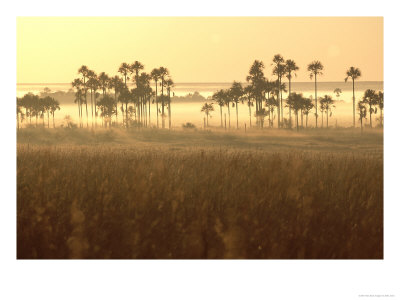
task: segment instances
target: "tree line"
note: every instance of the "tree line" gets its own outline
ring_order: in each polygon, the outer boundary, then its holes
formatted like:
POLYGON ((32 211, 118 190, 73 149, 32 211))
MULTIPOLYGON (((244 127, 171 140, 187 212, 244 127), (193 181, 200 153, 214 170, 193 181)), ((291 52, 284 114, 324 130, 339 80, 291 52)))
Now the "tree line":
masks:
POLYGON ((19 129, 24 121, 30 120, 28 124, 32 126, 32 117, 36 118, 35 119, 35 126, 38 127, 38 118, 42 119, 42 126, 45 127, 45 116, 47 116, 47 127, 50 128, 50 114, 52 117, 53 128, 55 128, 55 124, 54 117, 56 111, 60 109, 60 105, 58 101, 51 97, 47 96, 42 98, 37 95, 31 94, 33 93, 29 93, 20 98, 17 97, 17 128, 19 129))
POLYGON ((118 115, 119 110, 122 117, 122 125, 127 128, 130 126, 150 126, 151 122, 151 104, 156 102, 157 118, 157 128, 159 128, 159 114, 161 117, 162 128, 165 128, 165 120, 168 113, 168 120, 169 128, 171 128, 171 88, 175 85, 169 74, 169 69, 162 67, 153 69, 149 74, 143 71, 144 65, 136 60, 133 64, 122 63, 117 71, 121 76, 116 75, 112 78, 104 72, 97 74, 84 65, 79 68, 78 73, 80 77, 73 80, 72 86, 75 90, 75 102, 78 106, 79 124, 80 128, 84 126, 83 116, 85 111, 86 119, 86 127, 89 127, 89 119, 91 120, 91 126, 96 128, 98 116, 102 119, 102 126, 106 127, 115 126, 119 126, 118 115), (130 78, 136 86, 130 90, 128 85, 130 78), (150 85, 151 81, 155 81, 155 92, 150 85), (90 108, 88 108, 88 102, 90 98, 90 108), (115 122, 112 123, 113 116, 115 116, 115 122), (161 90, 159 94, 158 85, 161 90), (91 117, 89 118, 89 110, 91 117))
MULTIPOLYGON (((300 93, 293 92, 291 87, 293 78, 299 69, 294 60, 289 59, 285 60, 279 53, 272 58, 272 74, 275 78, 269 81, 264 74, 265 64, 256 59, 250 68, 249 73, 246 78, 247 86, 244 87, 240 82, 234 81, 229 89, 221 89, 215 92, 212 96, 213 103, 205 103, 201 109, 205 114, 207 118, 207 124, 210 113, 214 110, 213 105, 215 103, 219 106, 221 126, 223 128, 223 120, 222 116, 223 108, 226 105, 228 113, 228 126, 231 127, 231 107, 236 109, 236 128, 239 128, 238 107, 239 102, 247 104, 249 111, 249 119, 250 127, 252 127, 252 108, 255 107, 256 126, 263 128, 266 117, 268 118, 268 127, 274 127, 274 121, 277 115, 277 128, 293 128, 293 115, 297 131, 300 127, 304 127, 303 119, 308 128, 308 117, 310 112, 314 109, 315 127, 318 128, 318 116, 322 118, 321 126, 324 127, 324 114, 326 117, 326 127, 329 127, 329 117, 332 116, 335 101, 328 94, 318 98, 318 89, 317 78, 323 75, 324 65, 319 61, 314 61, 307 65, 307 70, 309 73, 310 79, 314 80, 315 90, 315 94, 314 99, 310 98, 306 98, 300 93), (289 93, 284 102, 283 95, 284 91, 289 93), (287 109, 288 119, 284 118, 285 107, 287 109), (287 84, 282 80, 287 79, 287 84), (299 126, 299 117, 301 121, 299 126)), ((377 113, 377 105, 380 109, 380 125, 382 125, 383 93, 378 93, 372 90, 366 90, 362 99, 358 104, 358 111, 367 110, 367 105, 370 116, 370 125, 372 128, 372 114, 377 113)), ((355 81, 361 76, 361 72, 358 68, 350 67, 346 72, 345 83, 351 78, 353 86, 353 127, 355 127, 356 108, 355 97, 355 81)), ((333 91, 339 96, 341 92, 340 88, 333 91)), ((360 116, 361 124, 366 115, 360 116)))

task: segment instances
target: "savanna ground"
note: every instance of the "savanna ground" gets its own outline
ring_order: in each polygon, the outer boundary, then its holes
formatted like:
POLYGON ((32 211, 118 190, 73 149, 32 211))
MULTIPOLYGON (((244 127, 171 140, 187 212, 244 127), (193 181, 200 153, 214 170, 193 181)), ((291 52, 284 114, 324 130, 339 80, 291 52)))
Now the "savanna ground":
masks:
POLYGON ((251 130, 246 133, 237 131, 153 130, 92 130, 59 128, 47 130, 26 128, 18 131, 17 160, 17 258, 267 258, 280 259, 303 258, 358 258, 383 259, 383 131, 378 129, 361 131, 349 129, 311 130, 300 132, 281 130, 251 130))

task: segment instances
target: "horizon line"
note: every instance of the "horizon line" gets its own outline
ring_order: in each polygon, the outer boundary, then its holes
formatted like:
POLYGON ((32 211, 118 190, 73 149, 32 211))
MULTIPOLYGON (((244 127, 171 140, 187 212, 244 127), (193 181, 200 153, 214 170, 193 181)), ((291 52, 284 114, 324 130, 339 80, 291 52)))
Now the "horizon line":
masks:
MULTIPOLYGON (((38 82, 34 82, 36 83, 15 83, 18 85, 45 85, 43 84, 52 85, 62 85, 69 84, 69 85, 72 83, 64 82, 55 83, 43 82, 44 83, 38 82)), ((177 82, 174 84, 230 84, 233 82, 231 81, 227 82, 177 82)), ((384 82, 384 80, 359 80, 356 82, 384 82)), ((309 80, 311 81, 293 81, 292 84, 295 83, 314 83, 314 81, 309 80)), ((342 82, 347 83, 343 81, 319 81, 319 83, 333 83, 342 82)), ((238 81, 241 83, 246 83, 246 81, 238 81)), ((134 84, 133 82, 130 83, 134 84)))

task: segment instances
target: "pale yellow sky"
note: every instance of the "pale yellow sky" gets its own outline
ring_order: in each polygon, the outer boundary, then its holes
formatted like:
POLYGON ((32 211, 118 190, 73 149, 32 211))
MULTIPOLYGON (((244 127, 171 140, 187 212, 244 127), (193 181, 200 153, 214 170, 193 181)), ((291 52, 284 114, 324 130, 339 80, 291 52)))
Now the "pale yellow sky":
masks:
POLYGON ((288 17, 70 17, 17 17, 17 83, 69 83, 77 76, 77 69, 83 64, 99 73, 103 71, 111 75, 116 75, 119 65, 123 62, 131 63, 137 60, 144 64, 146 72, 150 72, 153 68, 163 66, 168 68, 175 82, 230 82, 234 80, 244 81, 250 66, 255 59, 262 60, 266 66, 265 73, 268 78, 273 78, 271 64, 274 54, 280 54, 286 59, 293 59, 300 68, 296 81, 309 81, 306 65, 314 60, 320 60, 326 69, 320 81, 343 81, 346 70, 351 66, 359 67, 363 73, 360 80, 371 81, 383 81, 383 17, 340 17, 336 18, 304 17, 300 18, 288 17))

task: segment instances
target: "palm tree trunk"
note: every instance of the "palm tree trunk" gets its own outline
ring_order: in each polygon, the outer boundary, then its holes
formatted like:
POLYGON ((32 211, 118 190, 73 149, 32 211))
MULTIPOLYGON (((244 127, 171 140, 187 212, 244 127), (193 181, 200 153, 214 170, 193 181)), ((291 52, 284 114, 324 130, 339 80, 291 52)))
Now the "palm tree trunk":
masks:
POLYGON ((323 116, 324 114, 322 110, 321 114, 322 118, 321 124, 321 128, 323 128, 323 116))
POLYGON ((222 114, 222 105, 220 105, 220 114, 221 128, 223 127, 222 114))
POLYGON ((327 122, 327 128, 329 128, 328 123, 329 117, 328 112, 328 108, 326 112, 327 122))
MULTIPOLYGON (((289 128, 292 128, 292 121, 291 112, 291 108, 289 105, 289 128)), ((289 93, 288 97, 290 97, 291 91, 291 76, 289 72, 289 93)))
POLYGON ((383 121, 382 108, 380 108, 380 124, 382 127, 383 121))
POLYGON ((299 130, 298 117, 298 111, 294 112, 296 113, 296 126, 298 132, 299 130))
POLYGON ((53 119, 53 128, 55 128, 54 114, 54 110, 52 113, 53 119))
POLYGON ((228 102, 228 116, 229 122, 228 120, 229 126, 230 129, 230 102, 228 102))
POLYGON ((372 129, 372 108, 371 103, 369 106, 370 110, 369 108, 370 120, 370 126, 372 129))
POLYGON ((252 127, 251 116, 251 103, 249 103, 249 114, 250 128, 252 127))
POLYGON ((87 125, 87 129, 88 127, 88 112, 87 101, 85 101, 86 111, 87 125))
POLYGON ((126 123, 126 128, 130 127, 129 126, 128 113, 128 104, 126 101, 125 111, 126 115, 125 119, 126 123))
POLYGON ((354 82, 354 78, 352 78, 353 84, 353 127, 355 127, 355 93, 354 82))
POLYGON ((157 91, 157 81, 155 81, 156 86, 156 90, 155 99, 156 103, 157 117, 157 128, 159 128, 159 110, 158 106, 157 91))
POLYGON ((317 122, 318 116, 317 101, 317 75, 315 74, 314 73, 315 77, 315 107, 316 111, 315 112, 316 124, 316 128, 318 127, 318 123, 317 122))
POLYGON ((49 127, 49 111, 47 111, 48 121, 48 129, 49 127))
POLYGON ((92 123, 92 129, 94 125, 94 120, 93 105, 93 91, 92 88, 90 92, 91 96, 91 107, 92 123))
POLYGON ((237 125, 237 130, 238 128, 238 102, 236 102, 236 111, 237 125))
POLYGON ((116 112, 115 110, 116 118, 116 127, 118 127, 118 105, 117 96, 117 92, 115 89, 115 104, 116 112))
POLYGON ((170 92, 168 92, 168 98, 169 96, 168 103, 168 111, 169 125, 169 129, 171 129, 171 124, 172 126, 171 121, 171 105, 170 92))

